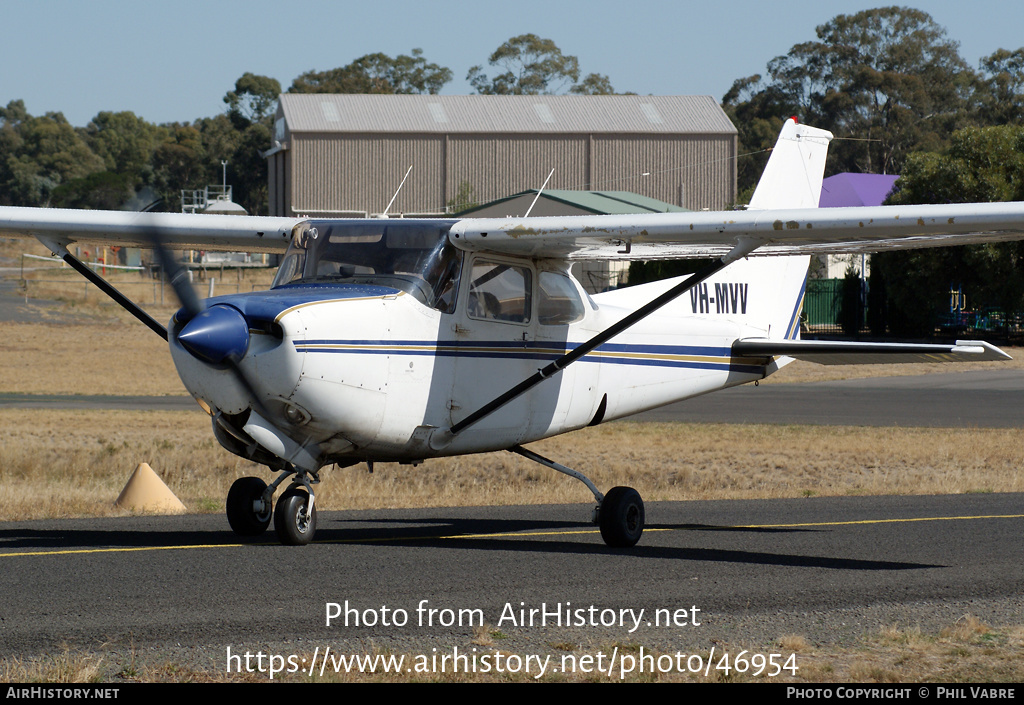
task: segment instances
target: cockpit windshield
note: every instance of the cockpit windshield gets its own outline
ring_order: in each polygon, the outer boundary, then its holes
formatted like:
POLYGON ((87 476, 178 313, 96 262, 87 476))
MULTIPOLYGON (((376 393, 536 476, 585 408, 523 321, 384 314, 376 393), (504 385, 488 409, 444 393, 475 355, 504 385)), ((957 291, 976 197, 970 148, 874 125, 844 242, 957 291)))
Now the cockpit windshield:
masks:
POLYGON ((382 220, 342 221, 312 220, 299 228, 281 264, 273 285, 337 283, 377 285, 398 289, 414 296, 427 306, 447 313, 453 310, 463 254, 448 241, 448 231, 454 221, 382 220))

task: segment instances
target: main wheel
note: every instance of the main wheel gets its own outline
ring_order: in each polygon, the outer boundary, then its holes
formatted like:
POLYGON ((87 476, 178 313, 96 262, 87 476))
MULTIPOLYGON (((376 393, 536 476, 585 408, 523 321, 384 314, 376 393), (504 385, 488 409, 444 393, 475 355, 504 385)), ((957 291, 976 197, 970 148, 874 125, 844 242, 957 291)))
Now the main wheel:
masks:
POLYGON ((308 492, 298 487, 290 487, 278 500, 274 516, 275 529, 281 542, 286 545, 305 545, 311 542, 315 533, 317 520, 316 507, 314 503, 311 513, 306 514, 310 499, 308 492))
POLYGON ((639 494, 635 489, 627 487, 614 487, 606 494, 600 508, 598 521, 602 537, 608 546, 618 548, 635 546, 642 534, 645 520, 644 504, 639 494))
POLYGON ((227 496, 226 507, 227 518, 233 531, 240 536, 258 536, 265 532, 271 521, 272 508, 269 502, 264 503, 262 499, 263 494, 267 487, 264 481, 255 477, 244 477, 235 481, 232 485, 227 496))

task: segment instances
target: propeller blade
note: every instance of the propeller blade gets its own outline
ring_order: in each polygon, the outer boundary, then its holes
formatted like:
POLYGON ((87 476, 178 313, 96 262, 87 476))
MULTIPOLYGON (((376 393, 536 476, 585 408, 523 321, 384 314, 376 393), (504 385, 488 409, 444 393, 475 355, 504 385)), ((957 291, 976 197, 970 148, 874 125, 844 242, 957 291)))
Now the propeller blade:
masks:
POLYGON ((241 341, 242 335, 238 321, 230 322, 230 315, 220 312, 206 316, 204 309, 189 280, 188 270, 177 261, 172 253, 165 245, 157 230, 149 234, 152 247, 159 263, 168 278, 185 314, 180 311, 175 317, 179 323, 185 323, 177 338, 188 351, 199 359, 217 366, 224 365, 233 375, 246 394, 254 411, 264 418, 273 418, 261 401, 254 387, 238 364, 244 355, 248 342, 248 325, 243 317, 235 309, 223 306, 215 306, 211 308, 233 310, 244 327, 244 347, 241 341), (222 335, 211 334, 209 319, 217 319, 212 327, 219 329, 222 335), (194 319, 199 319, 194 328, 189 327, 194 319), (229 333, 223 334, 224 329, 231 329, 229 333))
POLYGON ((172 252, 165 246, 158 232, 154 230, 150 235, 152 247, 162 270, 166 275, 179 301, 190 319, 200 313, 202 309, 199 299, 191 285, 188 270, 182 266, 174 257, 172 252))
POLYGON ((150 240, 161 267, 167 275, 182 308, 175 316, 178 342, 194 357, 214 367, 229 371, 243 390, 252 410, 246 428, 261 428, 267 432, 256 442, 269 444, 274 450, 269 451, 287 464, 296 464, 314 472, 318 469, 319 447, 309 439, 303 442, 296 441, 273 420, 280 417, 272 413, 261 400, 258 392, 240 365, 249 346, 249 325, 243 314, 232 306, 217 304, 207 307, 203 306, 189 281, 188 270, 179 263, 164 243, 158 232, 153 231, 150 240), (289 452, 282 452, 270 439, 274 437, 289 452))

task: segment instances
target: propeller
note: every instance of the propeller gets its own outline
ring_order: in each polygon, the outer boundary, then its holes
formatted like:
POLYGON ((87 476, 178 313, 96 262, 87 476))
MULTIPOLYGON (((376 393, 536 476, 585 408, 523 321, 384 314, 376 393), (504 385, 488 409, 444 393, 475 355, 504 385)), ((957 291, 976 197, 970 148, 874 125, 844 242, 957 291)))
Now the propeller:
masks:
POLYGON ((248 348, 249 341, 248 322, 237 309, 222 304, 204 308, 191 285, 188 270, 179 263, 165 244, 158 230, 154 229, 150 234, 149 239, 157 259, 182 307, 173 319, 183 327, 177 332, 177 341, 195 357, 217 368, 229 370, 242 388, 252 405, 253 410, 265 419, 273 418, 262 403, 253 385, 239 365, 248 348))
MULTIPOLYGON (((174 325, 167 331, 195 358, 216 368, 230 371, 250 405, 250 411, 242 420, 225 418, 223 413, 212 414, 216 435, 218 427, 244 446, 245 456, 280 472, 278 478, 268 486, 257 478, 242 478, 233 484, 227 500, 229 522, 236 531, 247 533, 256 527, 259 534, 269 524, 274 493, 281 482, 291 476, 291 486, 280 498, 273 513, 276 530, 283 543, 304 545, 312 540, 316 524, 315 496, 312 485, 319 482, 318 472, 322 464, 323 455, 319 446, 308 437, 302 442, 296 441, 270 413, 240 364, 250 346, 249 323, 239 309, 225 304, 216 304, 204 308, 192 287, 187 270, 174 258, 157 231, 153 230, 149 238, 161 268, 165 272, 182 307, 174 316, 174 325)), ((225 446, 231 451, 234 442, 229 440, 225 446)))
POLYGON ((251 411, 241 430, 260 445, 285 463, 315 474, 319 468, 320 448, 308 438, 298 442, 275 421, 276 416, 266 406, 240 364, 246 353, 250 342, 249 323, 241 312, 232 306, 220 303, 204 308, 191 285, 187 269, 180 264, 165 245, 158 231, 153 230, 149 239, 161 267, 166 274, 182 307, 174 316, 177 341, 194 357, 216 368, 229 371, 242 389, 251 406, 251 411))

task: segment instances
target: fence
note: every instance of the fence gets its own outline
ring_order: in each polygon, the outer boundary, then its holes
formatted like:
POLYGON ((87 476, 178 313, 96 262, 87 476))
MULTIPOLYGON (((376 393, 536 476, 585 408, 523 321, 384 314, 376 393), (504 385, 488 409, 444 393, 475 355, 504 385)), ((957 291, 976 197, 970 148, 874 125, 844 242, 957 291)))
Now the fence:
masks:
POLYGON ((843 332, 840 320, 840 314, 842 295, 843 279, 809 279, 806 284, 802 315, 802 328, 808 332, 818 334, 839 334, 843 332))
MULTIPOLYGON (((26 301, 35 294, 41 298, 62 298, 86 302, 92 298, 107 303, 107 297, 92 284, 68 267, 61 259, 24 254, 21 260, 20 288, 26 301), (26 267, 26 259, 44 261, 41 266, 26 267), (31 277, 26 272, 34 272, 31 277)), ((182 264, 190 268, 189 279, 195 278, 193 285, 199 296, 212 297, 216 295, 266 289, 274 271, 261 264, 216 263, 211 266, 203 264, 182 264), (225 270, 235 269, 235 282, 225 276, 225 270), (253 282, 249 274, 255 275, 260 281, 253 282), (220 277, 209 276, 219 272, 220 277)), ((177 300, 159 268, 105 264, 101 262, 86 262, 103 274, 116 275, 112 279, 107 277, 111 284, 137 303, 149 305, 177 305, 177 300), (134 272, 139 275, 138 279, 129 279, 115 274, 134 272)))
MULTIPOLYGON (((980 336, 1014 342, 1024 341, 1024 313, 1007 312, 997 307, 985 306, 968 310, 958 289, 949 292, 949 311, 937 314, 935 310, 916 312, 919 317, 928 316, 928 321, 923 334, 944 338, 956 338, 964 336, 980 336)), ((843 295, 844 279, 812 279, 807 282, 801 320, 802 331, 811 335, 842 335, 848 333, 844 329, 843 295)), ((865 290, 860 298, 859 311, 853 315, 859 315, 859 333, 866 333, 868 296, 865 290)), ((935 307, 940 310, 947 307, 944 301, 935 307)))

